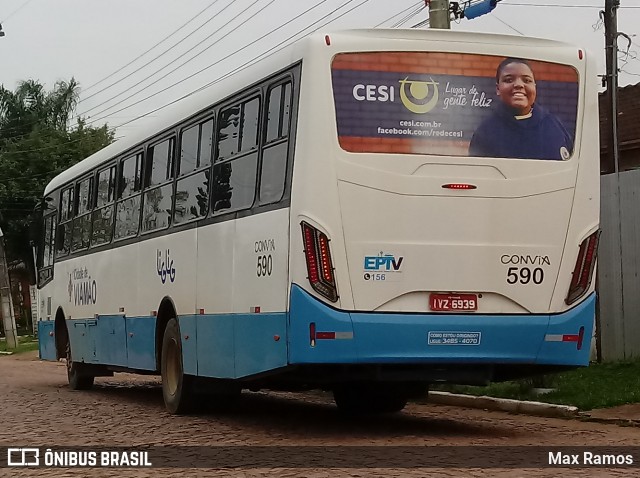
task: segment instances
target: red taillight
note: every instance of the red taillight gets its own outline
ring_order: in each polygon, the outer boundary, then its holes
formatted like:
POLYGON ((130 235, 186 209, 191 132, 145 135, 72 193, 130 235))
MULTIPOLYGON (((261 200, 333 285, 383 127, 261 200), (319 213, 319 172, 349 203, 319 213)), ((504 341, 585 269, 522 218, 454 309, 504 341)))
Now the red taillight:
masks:
POLYGON ((444 184, 443 183, 442 188, 459 190, 468 190, 475 189, 478 187, 472 184, 462 183, 450 183, 448 184, 444 184))
POLYGON ((329 244, 329 240, 326 235, 312 226, 305 222, 301 222, 304 246, 304 250, 306 261, 309 281, 314 290, 331 301, 336 302, 338 298, 329 244))
POLYGON ((570 287, 565 301, 568 305, 573 303, 585 294, 588 290, 590 286, 596 261, 598 240, 600 232, 596 231, 587 238, 581 243, 578 255, 572 277, 570 287))
POLYGON ((302 225, 307 268, 310 282, 313 283, 319 282, 318 259, 315 249, 315 237, 314 230, 310 226, 302 225))

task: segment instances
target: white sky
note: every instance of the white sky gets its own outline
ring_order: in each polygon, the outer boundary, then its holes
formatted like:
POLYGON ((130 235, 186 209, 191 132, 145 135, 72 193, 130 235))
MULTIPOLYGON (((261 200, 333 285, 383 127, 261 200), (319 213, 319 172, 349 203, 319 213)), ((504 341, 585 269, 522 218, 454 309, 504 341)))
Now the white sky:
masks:
MULTIPOLYGON (((0 38, 0 83, 13 90, 19 80, 36 79, 50 89, 57 80, 69 80, 72 76, 80 83, 82 92, 77 112, 100 125, 105 122, 115 127, 168 103, 212 81, 225 72, 244 63, 293 35, 307 33, 333 19, 323 30, 394 25, 414 11, 416 15, 407 19, 403 26, 410 27, 429 17, 423 0, 196 0, 0 0, 0 21, 7 36, 0 38), (138 59, 145 52, 162 40, 166 40, 138 59), (281 28, 262 39, 258 38, 281 26, 281 28), (341 9, 321 20, 343 4, 341 9), (116 72, 133 60, 130 66, 116 72), (231 54, 244 46, 244 51, 231 54), (307 14, 297 17, 314 6, 307 14), (355 7, 353 11, 337 17, 355 7)), ((599 14, 605 0, 502 0, 493 12, 473 20, 462 20, 452 24, 452 29, 514 34, 557 39, 577 44, 597 54, 600 61, 599 74, 604 74, 604 30, 599 14)), ((640 37, 633 36, 640 32, 640 0, 621 0, 621 8, 618 12, 618 30, 631 36, 633 42, 625 62, 621 61, 620 86, 640 83, 640 37)), ((118 127, 117 136, 125 135, 146 123, 142 120, 118 127)), ((622 38, 619 43, 621 49, 626 48, 626 41, 622 38)))

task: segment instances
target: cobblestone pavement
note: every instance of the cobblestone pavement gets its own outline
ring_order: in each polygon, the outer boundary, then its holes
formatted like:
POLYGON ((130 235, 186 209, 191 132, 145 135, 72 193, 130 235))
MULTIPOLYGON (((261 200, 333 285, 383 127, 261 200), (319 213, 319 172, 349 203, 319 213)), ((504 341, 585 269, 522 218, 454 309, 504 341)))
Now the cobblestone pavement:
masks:
MULTIPOLYGON (((525 469, 496 468, 508 464, 513 446, 640 446, 640 428, 518 415, 437 405, 411 404, 400 414, 371 418, 349 418, 339 414, 329 397, 319 394, 245 393, 233 412, 220 413, 210 412, 195 416, 170 416, 164 410, 158 378, 117 373, 114 378, 98 378, 92 391, 75 392, 67 389, 65 363, 40 362, 32 355, 0 356, 0 446, 74 447, 83 446, 110 447, 181 446, 178 452, 166 447, 181 464, 192 463, 193 468, 158 468, 136 469, 96 468, 0 469, 0 476, 85 477, 126 477, 213 476, 258 477, 264 476, 326 478, 341 477, 459 476, 523 477, 588 476, 605 477, 640 476, 640 468, 548 468, 542 460, 525 469), (485 454, 478 447, 505 447, 483 449, 491 468, 415 468, 407 464, 395 467, 383 466, 385 451, 397 446, 415 447, 436 446, 461 447, 441 449, 460 464, 460 457, 470 453, 485 454), (272 462, 268 467, 259 464, 242 468, 212 469, 198 468, 198 447, 269 446, 272 462), (332 462, 344 464, 357 445, 357 453, 369 454, 374 467, 361 465, 367 456, 352 457, 360 466, 330 467, 332 462), (302 467, 298 450, 316 452, 323 450, 320 463, 310 455, 308 467, 302 467)), ((640 452, 634 459, 640 463, 640 452)))

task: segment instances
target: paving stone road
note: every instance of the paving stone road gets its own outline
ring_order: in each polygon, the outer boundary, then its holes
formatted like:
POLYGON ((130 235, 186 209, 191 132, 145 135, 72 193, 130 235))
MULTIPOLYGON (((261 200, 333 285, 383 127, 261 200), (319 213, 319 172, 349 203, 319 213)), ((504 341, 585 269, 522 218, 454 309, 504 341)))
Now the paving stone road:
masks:
MULTIPOLYGON (((0 476, 23 477, 126 477, 213 476, 258 477, 266 476, 319 478, 348 477, 417 477, 428 476, 451 477, 575 477, 579 476, 614 477, 640 476, 640 428, 520 415, 439 405, 410 404, 401 414, 380 417, 350 418, 339 414, 329 396, 322 394, 246 393, 232 412, 208 412, 195 416, 171 416, 164 411, 158 377, 118 374, 112 378, 97 378, 94 390, 78 392, 67 389, 65 363, 40 362, 33 354, 0 357, 0 447, 21 446, 72 448, 92 445, 101 449, 120 447, 139 450, 163 445, 164 457, 179 465, 144 469, 100 468, 42 468, 36 469, 0 468, 0 476), (549 468, 539 454, 569 446, 591 451, 603 446, 636 446, 639 450, 633 457, 638 466, 630 468, 549 468), (236 446, 248 451, 242 462, 246 467, 221 469, 199 467, 203 456, 214 445, 228 452, 236 446), (414 466, 418 447, 444 447, 437 450, 440 468, 414 466), (526 468, 509 468, 509 464, 528 456, 528 450, 532 450, 526 468), (479 462, 489 467, 468 468, 465 464, 479 462)), ((429 454, 434 454, 434 448, 421 448, 429 454)))

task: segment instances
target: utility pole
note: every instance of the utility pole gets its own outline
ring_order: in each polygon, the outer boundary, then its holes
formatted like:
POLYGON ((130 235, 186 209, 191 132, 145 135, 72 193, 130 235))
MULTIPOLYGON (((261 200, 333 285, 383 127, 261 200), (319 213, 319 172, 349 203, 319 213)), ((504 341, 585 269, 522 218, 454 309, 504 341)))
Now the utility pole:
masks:
MULTIPOLYGON (((606 85, 606 114, 607 162, 605 172, 609 173, 613 172, 614 189, 616 197, 616 204, 614 216, 608 221, 613 230, 610 236, 612 241, 611 250, 613 254, 611 264, 611 276, 606 278, 618 286, 612 297, 609 298, 612 308, 606 312, 615 320, 622 324, 622 338, 624 343, 626 339, 625 326, 624 282, 622 208, 621 194, 617 120, 618 114, 618 51, 617 10, 620 5, 620 0, 605 0, 605 9, 601 14, 605 25, 606 85)), ((602 303, 598 296, 598 307, 596 313, 596 342, 598 349, 598 359, 606 359, 605 351, 601 350, 603 332, 600 307, 602 303)))
POLYGON ((424 0, 428 3, 429 9, 429 27, 439 29, 450 29, 450 9, 449 0, 424 0))
POLYGON ((4 236, 0 228, 0 299, 4 331, 7 344, 7 349, 16 349, 18 344, 14 312, 11 295, 10 281, 9 277, 5 251, 4 236))
POLYGON ((617 126, 618 94, 618 70, 617 57, 618 53, 617 42, 618 33, 617 28, 617 10, 620 5, 620 0, 605 0, 604 20, 605 32, 606 76, 607 117, 609 117, 607 139, 608 152, 607 150, 608 171, 613 170, 617 175, 619 172, 618 130, 617 126))

